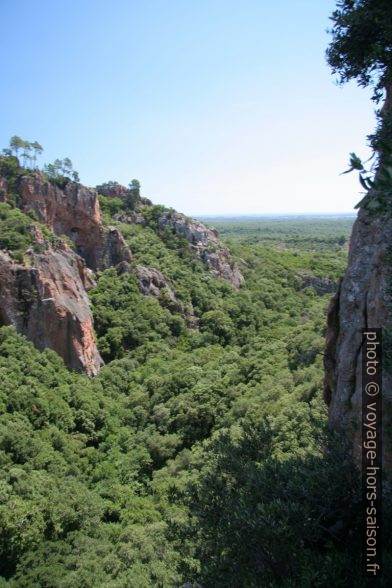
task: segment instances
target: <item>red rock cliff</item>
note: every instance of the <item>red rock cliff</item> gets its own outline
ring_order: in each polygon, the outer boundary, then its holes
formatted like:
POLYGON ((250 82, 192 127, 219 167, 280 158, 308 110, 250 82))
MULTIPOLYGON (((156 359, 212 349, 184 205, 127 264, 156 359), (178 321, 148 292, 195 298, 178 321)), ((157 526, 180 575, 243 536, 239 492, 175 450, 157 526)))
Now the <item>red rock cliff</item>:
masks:
MULTIPOLYGON (((92 317, 86 292, 93 282, 87 268, 91 270, 103 269, 111 266, 130 267, 131 253, 117 227, 104 227, 101 222, 99 202, 97 192, 78 183, 69 182, 63 190, 51 182, 39 170, 21 177, 19 181, 17 205, 26 213, 34 211, 39 222, 45 225, 59 237, 67 236, 74 243, 75 252, 66 246, 63 238, 57 247, 49 246, 37 228, 32 227, 35 237, 35 245, 25 257, 25 263, 16 263, 7 252, 0 252, 0 324, 11 324, 24 334, 40 349, 48 347, 59 353, 69 367, 93 375, 97 373, 102 362, 95 343, 92 317), (35 253, 37 244, 42 253, 35 253)), ((191 220, 178 213, 165 213, 158 221, 158 230, 170 229, 188 241, 196 257, 202 261, 214 277, 225 279, 238 288, 243 281, 243 277, 225 247, 220 243, 216 232, 197 221, 191 220)), ((173 305, 178 310, 183 310, 163 275, 155 269, 138 266, 135 270, 141 290, 145 294, 159 297, 164 286, 171 296, 173 305)), ((116 185, 106 192, 109 197, 129 198, 129 189, 116 185)), ((0 177, 0 200, 6 201, 8 186, 7 180, 0 177)), ((130 211, 130 222, 144 222, 144 218, 139 212, 130 211)), ((139 206, 151 206, 151 201, 139 197, 139 206)), ((193 317, 187 317, 192 324, 193 317)))
POLYGON ((94 283, 81 257, 65 247, 55 250, 51 248, 40 254, 31 252, 26 256, 30 260, 24 264, 15 263, 8 254, 0 251, 0 320, 2 324, 15 326, 17 330, 25 335, 41 350, 48 347, 57 352, 69 367, 93 376, 100 368, 102 362, 95 343, 92 317, 86 292, 94 283))
POLYGON ((74 242, 77 253, 85 259, 87 266, 93 269, 100 269, 114 265, 122 261, 131 261, 131 254, 120 232, 115 228, 106 228, 102 226, 97 192, 72 181, 62 190, 45 179, 44 175, 37 171, 32 175, 23 177, 19 185, 20 206, 23 211, 33 210, 36 212, 39 221, 45 224, 58 235, 66 235, 74 242))
MULTIPOLYGON (((87 290, 94 284, 86 265, 94 270, 112 266, 122 261, 131 261, 131 254, 120 232, 115 228, 102 227, 97 193, 77 183, 70 183, 62 190, 45 179, 44 175, 39 172, 21 178, 18 189, 18 206, 25 212, 34 210, 40 222, 46 225, 58 236, 66 235, 74 242, 76 251, 72 251, 63 241, 56 249, 45 242, 39 230, 32 227, 35 238, 35 245, 25 257, 25 263, 16 263, 7 252, 0 252, 0 324, 13 324, 19 332, 24 334, 40 349, 48 347, 56 351, 69 367, 90 375, 96 374, 102 363, 96 344, 87 290), (42 250, 35 254, 34 249, 42 250)), ((0 179, 0 200, 7 200, 7 180, 0 179)))

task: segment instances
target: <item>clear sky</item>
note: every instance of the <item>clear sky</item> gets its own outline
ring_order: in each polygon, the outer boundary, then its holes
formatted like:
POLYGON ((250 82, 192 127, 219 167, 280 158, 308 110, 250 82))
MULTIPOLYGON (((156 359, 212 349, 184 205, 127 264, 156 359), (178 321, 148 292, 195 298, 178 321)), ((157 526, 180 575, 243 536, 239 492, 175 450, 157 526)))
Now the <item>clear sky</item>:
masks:
POLYGON ((366 138, 375 124, 370 92, 352 85, 337 88, 324 57, 329 38, 326 31, 335 2, 331 0, 153 0, 0 0, 0 52, 2 89, 0 93, 0 143, 3 148, 14 133, 30 141, 37 140, 44 146, 43 163, 70 156, 84 184, 95 185, 112 179, 127 184, 133 177, 141 180, 143 195, 189 214, 301 212, 347 212, 361 197, 357 177, 338 175, 346 168, 350 150, 366 157, 366 138))

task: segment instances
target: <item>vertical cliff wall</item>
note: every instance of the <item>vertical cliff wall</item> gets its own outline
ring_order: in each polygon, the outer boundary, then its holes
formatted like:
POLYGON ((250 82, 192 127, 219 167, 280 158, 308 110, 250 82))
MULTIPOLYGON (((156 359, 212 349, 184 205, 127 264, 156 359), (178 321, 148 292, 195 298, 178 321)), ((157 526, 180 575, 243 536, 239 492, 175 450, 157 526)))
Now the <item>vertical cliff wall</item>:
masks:
POLYGON ((120 232, 115 227, 107 228, 102 226, 97 192, 78 183, 71 182, 62 190, 52 183, 45 179, 44 175, 37 171, 32 175, 24 176, 21 180, 19 188, 19 206, 25 212, 32 210, 36 213, 38 220, 48 226, 56 235, 65 235, 73 241, 77 253, 85 259, 87 266, 95 270, 109 267, 123 261, 131 261, 131 254, 120 232))
MULTIPOLYGON (((325 356, 325 399, 329 406, 329 422, 334 429, 346 433, 352 441, 355 459, 359 462, 361 455, 361 373, 362 329, 366 327, 373 328, 387 328, 391 320, 391 298, 389 292, 392 282, 391 260, 392 244, 392 220, 385 215, 380 215, 361 209, 353 228, 350 246, 347 270, 333 299, 329 309, 325 356)), ((385 367, 383 371, 383 415, 384 423, 383 462, 386 469, 392 473, 392 446, 389 433, 392 397, 392 376, 385 367)))
MULTIPOLYGON (((132 255, 118 227, 103 226, 97 191, 71 181, 62 189, 37 170, 25 174, 23 168, 19 168, 12 177, 12 192, 7 177, 0 177, 0 202, 10 201, 24 212, 50 229, 52 233, 44 237, 36 221, 30 225, 32 247, 16 259, 10 251, 0 251, 0 325, 14 325, 18 331, 24 334, 40 349, 48 347, 56 351, 70 367, 92 376, 97 373, 102 363, 96 344, 87 291, 94 283, 92 277, 94 271, 116 266, 135 272, 142 294, 160 297, 163 287, 169 293, 173 307, 182 312, 183 308, 176 298, 166 278, 154 268, 131 267, 132 255), (73 242, 72 250, 64 236, 73 242)), ((231 257, 229 250, 220 243, 216 233, 198 221, 193 221, 178 213, 168 211, 159 218, 157 230, 169 230, 188 241, 190 249, 196 258, 201 260, 214 277, 225 279, 238 289, 244 279, 231 257)), ((110 183, 110 190, 101 189, 110 197, 119 197, 128 202, 131 192, 123 186, 110 183)), ((143 215, 126 207, 126 212, 121 215, 121 222, 146 224, 143 215)), ((147 199, 139 198, 140 207, 152 207, 152 203, 147 199)), ((196 323, 194 317, 186 317, 193 327, 196 323)))
POLYGON ((49 248, 42 253, 29 252, 26 256, 26 262, 22 264, 16 263, 6 252, 0 252, 0 318, 1 324, 14 326, 20 332, 28 337, 38 349, 51 348, 61 356, 69 367, 93 376, 99 371, 102 362, 95 341, 92 316, 86 291, 94 285, 83 259, 64 245, 56 250, 49 248))

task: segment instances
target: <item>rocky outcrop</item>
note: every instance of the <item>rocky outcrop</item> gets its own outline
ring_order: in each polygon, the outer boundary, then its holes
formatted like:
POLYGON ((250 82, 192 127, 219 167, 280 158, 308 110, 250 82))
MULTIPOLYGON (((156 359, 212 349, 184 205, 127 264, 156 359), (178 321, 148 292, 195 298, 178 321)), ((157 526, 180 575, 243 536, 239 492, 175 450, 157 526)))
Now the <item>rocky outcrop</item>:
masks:
MULTIPOLYGON (((46 251, 39 253, 29 250, 25 264, 16 263, 6 252, 0 252, 0 323, 4 325, 13 325, 21 333, 27 336, 38 349, 50 348, 57 352, 69 367, 90 375, 96 375, 102 363, 95 341, 92 316, 86 291, 94 285, 91 275, 82 258, 63 244, 61 248, 55 250, 49 247, 46 251)), ((36 234, 39 243, 39 230, 36 234)))
POLYGON ((126 273, 131 273, 135 274, 140 292, 145 296, 149 296, 155 298, 160 301, 162 305, 173 312, 181 314, 187 325, 193 331, 198 329, 199 323, 198 317, 194 316, 192 305, 180 301, 176 296, 172 284, 160 271, 155 268, 138 265, 134 268, 128 262, 121 262, 116 268, 119 275, 126 273))
MULTIPOLYGON (((19 332, 24 334, 40 349, 48 347, 56 351, 69 367, 90 375, 96 374, 102 362, 95 343, 92 317, 86 291, 94 284, 86 265, 94 270, 113 266, 121 262, 131 262, 131 252, 117 227, 104 227, 101 222, 99 202, 96 191, 71 181, 62 189, 47 180, 43 174, 37 171, 21 178, 18 187, 18 206, 25 212, 34 211, 38 221, 45 225, 60 237, 59 244, 55 249, 45 242, 38 228, 32 227, 34 247, 25 258, 30 262, 17 265, 7 253, 1 253, 0 298, 0 320, 2 324, 13 324, 19 332), (76 252, 72 251, 61 239, 65 235, 72 241, 76 252)), ((7 181, 3 179, 0 183, 0 199, 5 200, 7 193, 7 181)))
POLYGON ((183 306, 176 297, 172 287, 169 282, 160 271, 154 268, 137 265, 135 268, 135 272, 139 287, 141 293, 147 296, 151 296, 161 300, 164 296, 167 298, 168 306, 178 312, 183 312, 183 306))
POLYGON ((218 233, 215 229, 209 228, 199 221, 188 218, 177 212, 167 211, 158 220, 158 230, 162 231, 167 230, 173 231, 176 235, 183 238, 188 241, 194 252, 196 257, 201 260, 210 271, 214 277, 225 279, 238 289, 244 279, 240 271, 231 258, 229 250, 223 246, 218 237, 218 233))
POLYGON ((318 277, 313 275, 307 274, 299 274, 298 276, 302 283, 304 287, 312 287, 315 291, 318 296, 323 296, 327 294, 335 293, 337 286, 337 282, 328 278, 324 277, 318 277))
MULTIPOLYGON (((390 325, 390 291, 392 281, 391 262, 392 220, 361 209, 354 225, 350 245, 348 265, 344 278, 330 304, 326 337, 325 362, 325 398, 329 406, 329 422, 334 429, 345 432, 352 440, 355 458, 359 461, 361 453, 361 362, 362 328, 384 328, 390 325)), ((383 406, 384 431, 388 429, 391 411, 392 393, 392 375, 384 368, 383 373, 383 406)), ((387 470, 392 473, 392 448, 389 436, 385 435, 383 446, 383 461, 387 470)))
POLYGON ((122 223, 129 224, 139 224, 143 227, 147 225, 146 219, 144 217, 139 211, 133 211, 129 211, 116 213, 113 217, 115 221, 122 223))
MULTIPOLYGON (((126 271, 135 272, 140 291, 145 295, 157 298, 167 308, 182 315, 190 328, 197 328, 197 321, 190 306, 181 303, 176 297, 171 284, 159 270, 139 265, 133 269, 131 252, 118 228, 102 226, 98 192, 75 182, 69 182, 61 189, 38 170, 18 178, 17 191, 17 205, 26 213, 34 212, 38 221, 46 226, 58 237, 56 248, 45 241, 38 227, 32 227, 34 247, 25 254, 25 263, 18 263, 6 252, 0 252, 0 324, 12 324, 41 350, 48 347, 56 351, 69 367, 93 375, 97 373, 102 362, 95 343, 92 318, 86 292, 92 285, 91 271, 116 266, 119 273, 126 271), (65 236, 71 240, 75 252, 66 245, 65 236)), ((187 240, 196 257, 201 260, 214 276, 222 278, 239 287, 243 280, 242 274, 231 259, 228 249, 221 244, 215 230, 175 212, 162 213, 158 221, 158 232, 171 231, 187 240)), ((147 225, 143 210, 152 205, 149 200, 142 198, 134 191, 113 182, 100 187, 102 193, 108 197, 122 198, 125 202, 122 211, 115 220, 126 223, 147 225)), ((0 200, 6 201, 8 189, 7 179, 1 179, 0 184, 0 200)))
POLYGON ((97 267, 101 269, 114 266, 121 262, 130 262, 132 259, 131 251, 127 245, 125 240, 120 231, 115 227, 111 226, 106 229, 102 242, 101 247, 97 253, 97 267))
POLYGON ((129 193, 129 189, 122 185, 116 182, 107 182, 107 183, 96 186, 96 191, 100 194, 107 197, 114 197, 124 199, 126 199, 129 193))
POLYGON ((8 189, 8 182, 6 178, 2 177, 0 177, 0 202, 5 202, 7 201, 8 189))
POLYGON ((134 210, 144 205, 147 206, 151 206, 152 202, 147 198, 141 197, 139 193, 139 189, 135 190, 135 188, 128 188, 116 182, 109 182, 104 184, 96 186, 96 188, 98 193, 106 197, 111 198, 119 198, 123 200, 126 204, 128 208, 134 210))
MULTIPOLYGON (((209 228, 199 221, 188 218, 182 214, 169 210, 161 215, 157 223, 158 232, 169 230, 188 241, 196 257, 204 264, 214 277, 225 279, 238 289, 244 279, 239 269, 231 259, 229 250, 219 241, 217 230, 209 228)), ((114 218, 117 222, 146 226, 147 222, 142 213, 143 207, 148 207, 152 205, 150 200, 139 196, 135 199, 130 189, 113 182, 97 186, 97 190, 106 197, 119 198, 130 204, 130 199, 134 198, 131 205, 126 205, 126 210, 115 214, 114 218)))
POLYGON ((71 239, 78 254, 84 258, 88 266, 93 269, 102 269, 116 264, 123 260, 127 261, 131 260, 131 253, 119 231, 114 228, 104 228, 101 222, 100 210, 97 192, 78 183, 69 182, 63 190, 45 179, 42 173, 37 171, 33 175, 25 176, 21 180, 19 188, 20 206, 23 211, 34 210, 39 221, 47 225, 57 236, 65 235, 71 239))

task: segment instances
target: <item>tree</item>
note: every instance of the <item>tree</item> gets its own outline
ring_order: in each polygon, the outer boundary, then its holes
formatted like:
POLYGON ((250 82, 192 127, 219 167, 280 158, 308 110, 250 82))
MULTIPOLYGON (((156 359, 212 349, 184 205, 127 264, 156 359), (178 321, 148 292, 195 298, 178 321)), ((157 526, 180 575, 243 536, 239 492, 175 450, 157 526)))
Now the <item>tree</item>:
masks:
POLYGON ((31 143, 31 147, 33 150, 33 154, 32 158, 34 162, 34 167, 36 167, 37 157, 42 154, 43 150, 43 148, 37 141, 33 141, 35 142, 31 143))
POLYGON ((21 150, 24 145, 24 142, 20 137, 15 135, 16 136, 12 136, 9 143, 10 147, 11 150, 14 151, 16 156, 17 156, 20 148, 21 150))
POLYGON ((132 209, 134 209, 136 204, 140 198, 140 190, 141 186, 140 182, 136 179, 133 179, 129 184, 129 190, 127 200, 127 206, 132 209))
POLYGON ((23 156, 23 163, 24 167, 26 167, 29 160, 30 162, 32 158, 31 155, 31 151, 32 147, 30 142, 28 141, 23 140, 21 145, 23 149, 22 158, 23 156))
POLYGON ((9 149, 4 149, 3 151, 4 155, 9 156, 14 153, 16 157, 21 149, 22 151, 23 164, 26 168, 28 162, 32 161, 34 167, 36 167, 37 157, 42 154, 43 148, 37 141, 31 142, 22 139, 18 136, 15 135, 11 137, 9 144, 9 149))
POLYGON ((332 33, 332 41, 326 52, 327 60, 334 74, 338 74, 339 83, 342 84, 355 79, 360 87, 374 87, 373 100, 377 103, 385 97, 384 106, 377 111, 378 125, 375 133, 369 137, 373 153, 374 162, 370 170, 366 169, 360 158, 354 153, 350 153, 350 166, 348 172, 355 170, 359 172, 360 183, 367 193, 356 207, 384 208, 392 193, 391 173, 392 169, 392 12, 391 0, 338 0, 337 7, 331 17, 333 24, 332 33))
POLYGON ((130 190, 135 196, 140 197, 140 191, 141 185, 140 183, 137 179, 133 179, 129 184, 129 188, 130 190))
POLYGON ((345 83, 351 80, 357 80, 359 85, 365 87, 374 86, 374 100, 378 102, 391 85, 392 81, 392 5, 390 0, 338 0, 337 7, 331 17, 333 24, 332 33, 332 41, 327 51, 327 60, 334 73, 338 74, 340 83, 345 83))
POLYGON ((70 158, 67 157, 63 159, 62 164, 62 168, 63 174, 67 176, 72 174, 72 160, 71 162, 70 158))
POLYGON ((63 175, 62 173, 63 169, 63 165, 61 160, 57 158, 54 162, 53 164, 55 172, 58 175, 63 175))
POLYGON ((76 182, 79 182, 79 176, 78 172, 73 169, 73 165, 71 160, 68 157, 61 160, 57 158, 52 164, 45 164, 43 167, 43 171, 53 180, 62 187, 66 185, 71 179, 76 182))
MULTIPOLYGON (((335 530, 353 523, 358 527, 359 519, 358 505, 359 481, 347 447, 342 441, 322 433, 317 440, 316 451, 305 458, 289 453, 285 454, 285 460, 274 457, 274 446, 277 430, 271 427, 267 420, 261 422, 249 420, 213 435, 200 456, 200 472, 190 482, 183 497, 189 506, 191 516, 184 528, 184 538, 192 538, 201 567, 201 575, 197 578, 203 586, 221 586, 226 588, 270 586, 326 586, 325 577, 333 577, 337 585, 346 585, 337 566, 340 556, 331 547, 337 544, 344 553, 346 569, 343 573, 354 581, 359 559, 354 550, 358 548, 357 535, 346 543, 345 532, 335 530), (334 561, 321 556, 326 546, 334 561), (309 570, 310 563, 312 582, 307 582, 305 578, 309 570)), ((286 419, 283 437, 298 428, 298 424, 286 419)))

